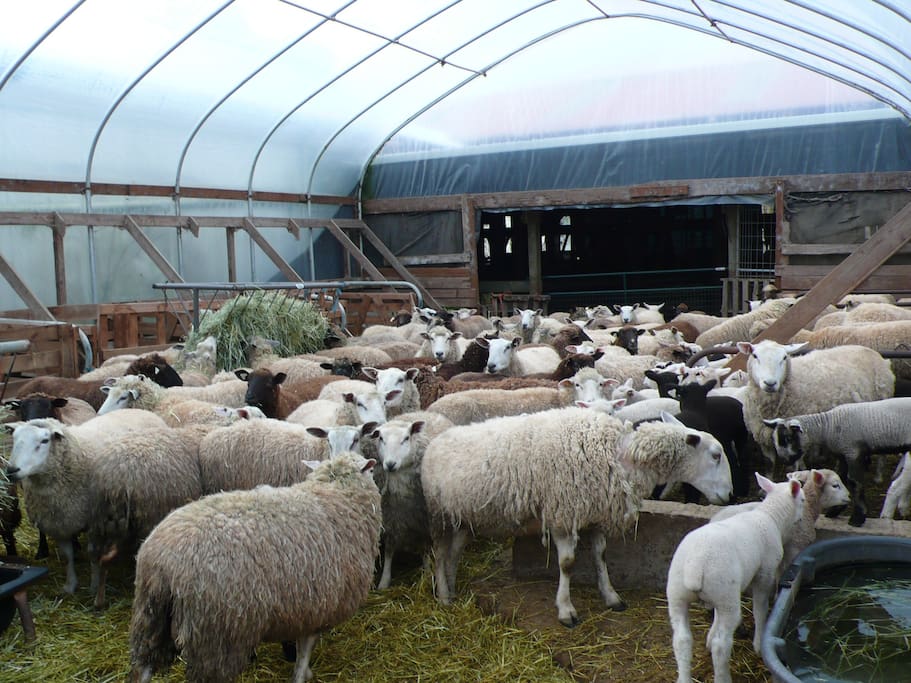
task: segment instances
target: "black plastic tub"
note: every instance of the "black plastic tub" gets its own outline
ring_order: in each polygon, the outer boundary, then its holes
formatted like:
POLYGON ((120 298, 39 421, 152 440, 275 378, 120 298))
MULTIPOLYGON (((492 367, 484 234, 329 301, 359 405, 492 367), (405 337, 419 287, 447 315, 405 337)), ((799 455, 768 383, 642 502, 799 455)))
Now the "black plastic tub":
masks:
POLYGON ((865 683, 897 683, 911 680, 911 650, 907 645, 911 627, 911 539, 898 537, 856 536, 816 542, 801 553, 783 577, 763 635, 762 656, 776 683, 807 683, 811 682, 846 683, 857 681, 865 683))
POLYGON ((0 560, 0 633, 4 632, 12 621, 17 609, 14 599, 15 594, 46 575, 48 571, 47 567, 26 565, 17 563, 10 563, 0 560))

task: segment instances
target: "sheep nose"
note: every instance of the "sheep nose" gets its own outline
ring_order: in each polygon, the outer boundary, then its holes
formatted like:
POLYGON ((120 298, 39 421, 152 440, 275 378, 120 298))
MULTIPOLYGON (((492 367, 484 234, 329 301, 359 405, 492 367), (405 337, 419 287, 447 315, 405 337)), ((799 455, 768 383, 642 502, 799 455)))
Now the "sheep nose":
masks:
POLYGON ((495 373, 496 369, 496 366, 492 364, 488 364, 487 368, 488 372, 492 374, 495 373))
POLYGON ((18 477, 16 476, 20 469, 19 467, 8 466, 6 470, 6 474, 9 479, 15 481, 18 477))
POLYGON ((763 388, 768 392, 775 391, 777 384, 777 382, 773 380, 763 380, 763 388))
POLYGON ((436 352, 435 355, 437 359, 442 360, 444 356, 444 353, 440 352, 436 352))
POLYGON ((389 472, 394 472, 397 466, 396 463, 388 462, 387 461, 384 465, 385 469, 389 472))

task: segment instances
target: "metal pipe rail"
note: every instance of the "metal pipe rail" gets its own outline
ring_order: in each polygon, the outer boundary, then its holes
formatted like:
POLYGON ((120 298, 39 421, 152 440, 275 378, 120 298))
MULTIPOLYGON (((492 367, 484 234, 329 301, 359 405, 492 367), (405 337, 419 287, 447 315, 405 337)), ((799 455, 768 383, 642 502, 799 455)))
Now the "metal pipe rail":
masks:
POLYGON ((192 291, 193 303, 192 319, 194 327, 198 329, 199 323, 200 297, 198 293, 202 290, 226 291, 335 289, 336 293, 331 311, 341 313, 341 326, 344 330, 347 326, 347 315, 340 301, 340 295, 344 289, 372 288, 377 289, 406 287, 411 290, 416 298, 417 306, 423 307, 423 297, 418 287, 410 282, 402 280, 370 281, 357 281, 341 280, 335 281, 267 282, 248 282, 244 283, 232 282, 222 283, 208 282, 154 283, 152 288, 163 290, 187 290, 192 291))

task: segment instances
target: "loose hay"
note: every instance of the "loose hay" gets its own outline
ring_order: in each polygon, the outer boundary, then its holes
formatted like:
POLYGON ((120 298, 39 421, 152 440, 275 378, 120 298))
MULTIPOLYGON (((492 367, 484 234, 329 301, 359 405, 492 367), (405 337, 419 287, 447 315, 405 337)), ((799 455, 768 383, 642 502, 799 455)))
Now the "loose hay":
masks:
POLYGON ((247 365, 245 352, 248 341, 254 334, 279 342, 277 353, 287 356, 314 352, 322 348, 329 324, 321 311, 306 300, 289 296, 278 290, 243 293, 225 302, 217 311, 206 314, 200 322, 198 330, 192 330, 187 339, 187 346, 192 348, 197 343, 212 334, 217 340, 217 370, 232 370, 247 365))
MULTIPOLYGON (((676 677, 665 601, 662 595, 640 591, 623 591, 630 608, 623 613, 605 610, 595 587, 579 586, 573 596, 584 623, 570 631, 557 623, 553 606, 556 582, 516 582, 509 574, 509 546, 492 543, 472 543, 459 566, 458 599, 444 608, 432 597, 432 574, 416 569, 401 575, 386 592, 373 591, 356 616, 320 638, 311 662, 316 681, 396 682, 515 682, 570 683, 574 681, 640 683, 672 680, 676 677)), ((123 681, 129 670, 128 633, 132 594, 132 566, 114 565, 108 579, 110 606, 101 614, 94 612, 90 592, 84 587, 74 596, 61 596, 65 571, 52 546, 49 576, 28 591, 39 638, 33 646, 25 645, 18 619, 0 637, 0 679, 6 683, 31 683, 35 681, 106 682, 123 681)), ((284 660, 279 644, 263 643, 240 682, 268 683, 290 680, 293 664, 284 660)), ((736 681, 754 682, 771 680, 747 640, 736 642, 731 666, 736 681)), ((696 647, 694 672, 698 681, 711 680, 711 657, 696 647)), ((38 534, 26 523, 16 534, 26 557, 33 556, 38 534)), ((694 609, 694 637, 703 639, 708 627, 707 617, 694 609)), ((184 666, 178 662, 167 675, 155 677, 155 681, 184 681, 184 666)), ((76 566, 81 575, 89 572, 84 557, 76 566)))

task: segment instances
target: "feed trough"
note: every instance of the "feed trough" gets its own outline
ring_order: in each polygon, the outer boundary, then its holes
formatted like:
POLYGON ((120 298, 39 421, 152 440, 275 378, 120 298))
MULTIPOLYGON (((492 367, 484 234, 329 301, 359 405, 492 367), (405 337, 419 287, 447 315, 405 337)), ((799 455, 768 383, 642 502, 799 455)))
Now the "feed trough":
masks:
POLYGON ((806 548, 785 573, 764 633, 762 656, 776 683, 801 683, 811 681, 834 683, 895 683, 906 680, 911 669, 911 538, 859 536, 821 541, 806 548))
POLYGON ((45 576, 48 572, 47 567, 33 566, 0 560, 0 633, 4 632, 11 623, 17 610, 20 614, 26 639, 31 641, 35 636, 35 630, 27 600, 26 590, 28 586, 45 576))

